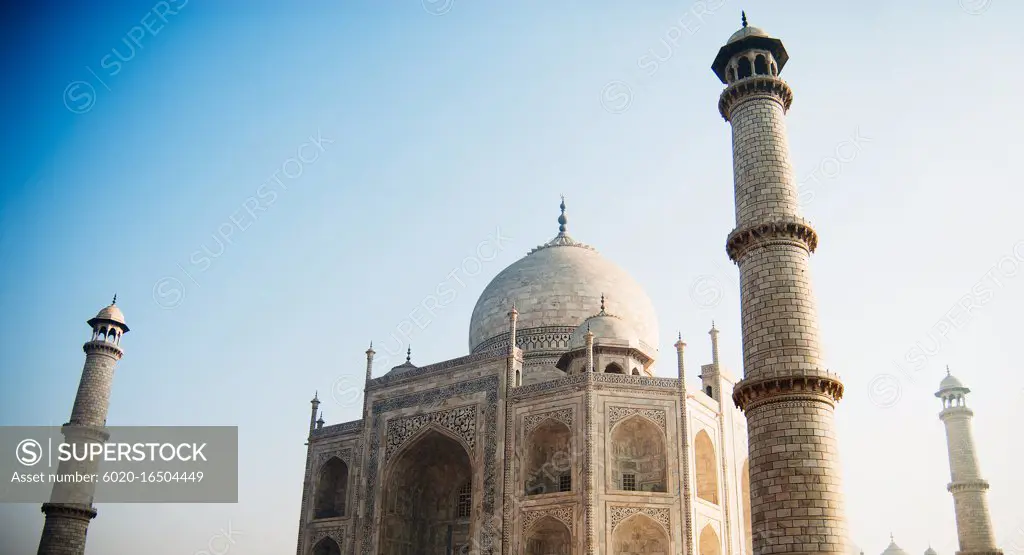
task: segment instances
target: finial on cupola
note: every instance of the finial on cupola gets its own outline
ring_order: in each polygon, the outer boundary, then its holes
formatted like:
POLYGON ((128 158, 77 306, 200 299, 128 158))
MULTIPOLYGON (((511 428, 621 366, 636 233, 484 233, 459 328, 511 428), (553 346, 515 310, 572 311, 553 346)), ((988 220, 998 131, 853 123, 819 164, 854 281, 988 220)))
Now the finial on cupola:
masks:
POLYGON ((742 27, 745 28, 748 26, 748 23, 745 11, 741 11, 742 27))
POLYGON ((600 303, 600 312, 603 313, 605 312, 605 296, 602 292, 600 303))
POLYGON ((564 195, 561 195, 561 199, 560 208, 561 213, 558 219, 560 233, 565 233, 566 231, 567 218, 565 214, 566 208, 564 195))
POLYGON ((951 375, 949 366, 947 363, 946 368, 947 372, 947 376, 949 376, 951 375))
POLYGON ((116 304, 117 296, 116 292, 113 296, 112 303, 111 303, 112 305, 116 304))
POLYGON ((410 363, 411 361, 411 344, 407 349, 407 354, 406 363, 410 363))

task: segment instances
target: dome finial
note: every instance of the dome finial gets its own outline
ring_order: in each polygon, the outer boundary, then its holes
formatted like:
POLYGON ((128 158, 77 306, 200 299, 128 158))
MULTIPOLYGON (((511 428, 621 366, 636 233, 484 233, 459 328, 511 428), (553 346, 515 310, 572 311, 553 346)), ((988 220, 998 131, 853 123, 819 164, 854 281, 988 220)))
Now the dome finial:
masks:
POLYGON ((601 296, 600 307, 600 312, 603 313, 605 312, 605 296, 602 292, 601 296))
POLYGON ((949 376, 951 375, 949 366, 947 363, 946 368, 947 372, 947 376, 949 376))
POLYGON ((561 213, 558 219, 559 227, 559 233, 563 235, 566 231, 567 218, 565 215, 566 207, 565 202, 565 198, 564 193, 561 197, 560 209, 561 213))
POLYGON ((406 363, 410 363, 411 361, 411 344, 407 349, 407 354, 406 363))
POLYGON ((748 26, 747 18, 745 12, 746 11, 741 11, 742 27, 745 28, 748 26))
POLYGON ((113 296, 112 303, 111 303, 112 305, 116 304, 117 296, 116 292, 113 296))

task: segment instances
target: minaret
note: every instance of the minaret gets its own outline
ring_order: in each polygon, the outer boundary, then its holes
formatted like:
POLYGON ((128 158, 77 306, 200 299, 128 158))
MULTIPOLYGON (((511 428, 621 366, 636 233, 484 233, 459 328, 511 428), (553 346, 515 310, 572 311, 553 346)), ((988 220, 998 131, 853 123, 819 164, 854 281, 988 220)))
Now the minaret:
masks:
POLYGON ((712 321, 712 326, 709 332, 712 348, 712 364, 701 366, 701 372, 702 388, 705 394, 717 401, 721 402, 722 387, 719 354, 719 331, 715 326, 714 321, 712 321))
POLYGON ((943 408, 939 415, 945 426, 946 430, 951 479, 947 487, 953 496, 960 551, 956 555, 983 555, 1003 553, 996 546, 986 498, 989 485, 981 476, 971 428, 973 411, 966 406, 966 394, 971 391, 950 374, 947 366, 947 376, 941 381, 939 390, 935 395, 941 399, 943 408))
POLYGON ((311 413, 309 429, 310 434, 312 434, 315 428, 316 421, 318 409, 320 402, 318 398, 318 392, 315 392, 314 398, 311 401, 311 413))
POLYGON ((826 370, 820 354, 815 303, 810 281, 809 256, 817 246, 817 234, 800 215, 797 190, 789 155, 785 118, 793 96, 790 87, 778 77, 789 57, 781 41, 748 24, 744 13, 742 28, 731 36, 714 61, 712 69, 726 87, 719 98, 719 113, 732 125, 732 136, 736 227, 727 238, 726 251, 740 271, 744 377, 734 388, 733 401, 745 412, 748 425, 753 545, 755 555, 810 552, 846 555, 847 536, 834 425, 834 408, 844 389, 838 377, 826 370))
POLYGON ((691 553, 694 547, 692 526, 693 516, 692 502, 690 492, 689 451, 689 432, 687 406, 687 394, 685 380, 684 350, 686 345, 679 332, 677 341, 674 345, 677 352, 677 370, 679 385, 680 430, 682 447, 681 454, 681 473, 679 478, 683 504, 684 519, 685 548, 681 551, 687 554, 691 553))
MULTIPOLYGON (((83 346, 86 356, 84 366, 69 422, 62 427, 65 442, 71 444, 105 442, 109 437, 105 429, 112 382, 116 364, 124 355, 119 343, 122 335, 129 331, 121 311, 116 305, 116 294, 112 303, 87 322, 93 330, 90 339, 83 346)), ((37 553, 41 555, 82 555, 85 550, 87 530, 90 520, 98 514, 92 505, 95 483, 80 484, 55 484, 51 494, 51 502, 42 504, 42 511, 46 516, 37 553)), ((97 463, 72 461, 59 462, 58 473, 97 473, 97 463)))

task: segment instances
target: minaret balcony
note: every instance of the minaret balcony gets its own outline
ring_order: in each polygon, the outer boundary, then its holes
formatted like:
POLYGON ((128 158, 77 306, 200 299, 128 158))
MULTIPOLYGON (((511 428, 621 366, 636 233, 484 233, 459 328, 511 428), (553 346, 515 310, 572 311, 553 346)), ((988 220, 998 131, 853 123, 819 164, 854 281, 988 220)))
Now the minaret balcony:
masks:
POLYGON ((720 113, 725 120, 729 122, 731 110, 741 102, 755 98, 767 98, 780 103, 785 112, 789 110, 793 100, 793 91, 786 82, 777 76, 753 75, 738 80, 728 86, 721 94, 718 106, 720 113))

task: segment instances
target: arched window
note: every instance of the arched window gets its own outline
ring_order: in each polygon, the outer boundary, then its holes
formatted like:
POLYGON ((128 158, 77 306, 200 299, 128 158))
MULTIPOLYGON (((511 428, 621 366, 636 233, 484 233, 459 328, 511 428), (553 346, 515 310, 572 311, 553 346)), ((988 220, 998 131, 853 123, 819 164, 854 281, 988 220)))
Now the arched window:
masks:
POLYGON ((696 475, 697 497, 711 503, 718 504, 717 459, 714 446, 709 436, 704 429, 697 433, 694 444, 696 475))
POLYGON ((466 482, 458 491, 456 503, 456 514, 457 518, 469 518, 471 514, 472 502, 472 486, 471 482, 466 482))
POLYGON ((611 363, 606 366, 604 371, 605 373, 620 374, 625 374, 623 368, 616 363, 611 363))
POLYGON ((321 467, 316 493, 314 518, 326 518, 341 517, 345 515, 345 509, 348 475, 348 468, 346 464, 335 456, 321 467))
POLYGON ((566 525, 549 516, 538 521, 525 531, 526 547, 525 551, 526 555, 568 554, 572 552, 572 541, 571 534, 566 525))
POLYGON ((612 432, 610 445, 612 469, 611 474, 612 482, 610 489, 626 491, 667 492, 665 435, 661 428, 651 421, 636 414, 616 425, 612 432))
POLYGON ((766 75, 769 74, 767 62, 765 56, 760 54, 755 57, 755 73, 762 75, 766 75))
POLYGON ((515 384, 513 384, 517 387, 522 385, 521 376, 521 371, 517 369, 515 373, 515 384))
POLYGON ((717 534, 709 523, 704 527, 699 536, 698 549, 699 555, 720 555, 721 551, 721 543, 717 534))
POLYGON ((731 83, 732 82, 736 80, 736 74, 735 69, 734 67, 730 66, 727 73, 727 81, 731 83))
POLYGON ((562 422, 548 418, 529 434, 526 441, 525 495, 535 495, 565 491, 571 491, 571 469, 572 463, 571 432, 568 426, 562 422))
POLYGON ((324 538, 317 543, 312 552, 313 555, 341 555, 341 550, 337 543, 332 538, 324 538))
POLYGON ((741 57, 738 61, 738 74, 740 79, 746 78, 751 76, 751 64, 749 59, 745 57, 741 57))
POLYGON ((713 398, 713 388, 710 384, 705 388, 705 392, 708 396, 713 398))
POLYGON ((609 552, 628 554, 664 554, 671 553, 669 539, 664 529, 646 515, 640 513, 625 520, 616 527, 613 533, 613 548, 609 552))

